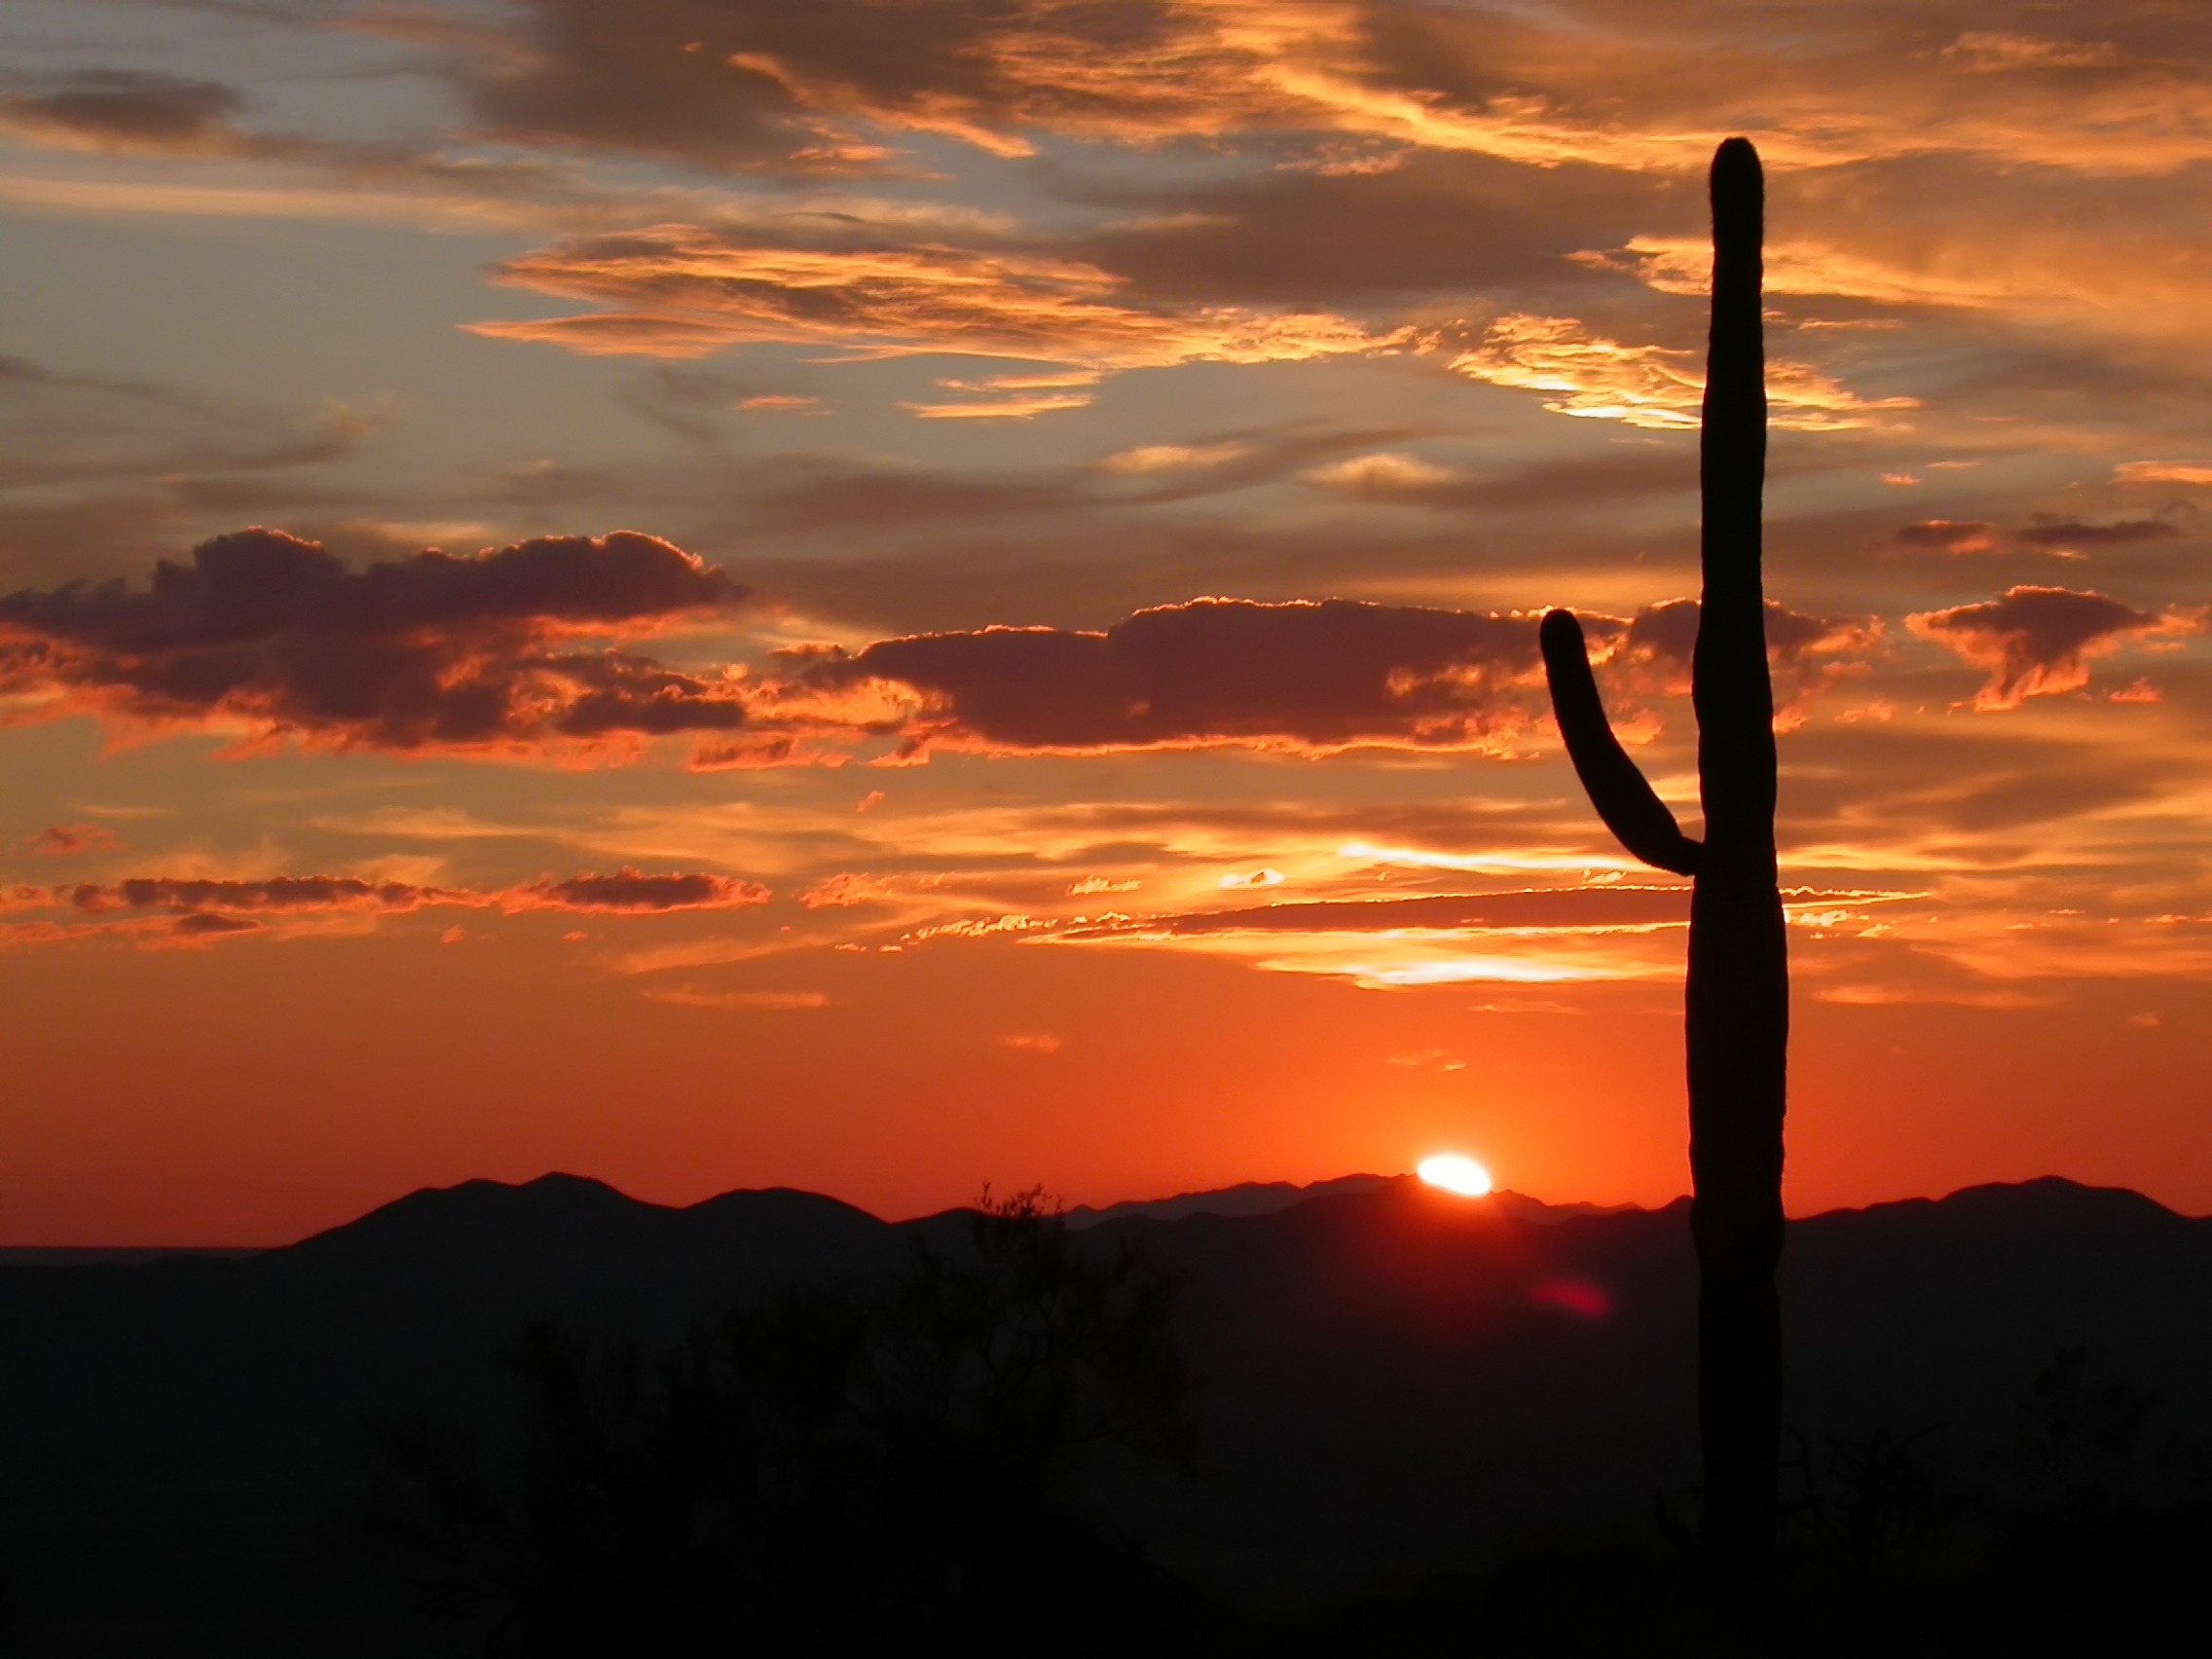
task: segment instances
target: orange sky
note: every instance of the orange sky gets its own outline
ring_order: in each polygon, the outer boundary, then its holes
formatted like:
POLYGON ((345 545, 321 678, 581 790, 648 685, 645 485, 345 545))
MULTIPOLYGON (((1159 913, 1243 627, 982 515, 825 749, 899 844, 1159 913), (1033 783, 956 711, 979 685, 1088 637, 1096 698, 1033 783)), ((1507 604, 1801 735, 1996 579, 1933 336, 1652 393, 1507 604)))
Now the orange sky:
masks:
POLYGON ((1664 795, 1695 817, 1685 670, 1694 615, 1703 165, 1717 135, 1751 132, 1769 165, 1770 591, 1795 997, 1789 1201, 1797 1211, 2056 1171, 2212 1211, 2203 1050, 2212 950, 2212 684, 2206 659, 2212 61, 2189 5, 1868 5, 1791 18, 1747 4, 969 0, 630 0, 255 9, 19 0, 0 55, 0 989, 15 1012, 0 1123, 0 1242, 280 1242, 421 1185, 571 1168, 664 1201, 788 1182, 901 1215, 1040 1180, 1074 1202, 1411 1164, 1451 1146, 1540 1198, 1662 1201, 1686 1187, 1677 1021, 1684 896, 1606 842, 1549 728, 1533 619, 1552 603, 1582 611, 1607 697, 1664 795))

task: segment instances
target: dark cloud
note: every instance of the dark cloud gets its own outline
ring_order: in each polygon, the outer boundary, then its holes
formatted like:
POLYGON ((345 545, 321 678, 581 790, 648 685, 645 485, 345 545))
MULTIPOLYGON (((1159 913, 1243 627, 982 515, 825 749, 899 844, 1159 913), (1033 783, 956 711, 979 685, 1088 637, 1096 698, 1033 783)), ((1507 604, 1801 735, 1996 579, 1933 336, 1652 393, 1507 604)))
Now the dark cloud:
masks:
MULTIPOLYGON (((282 876, 260 879, 131 877, 111 884, 82 883, 14 890, 8 908, 58 907, 95 918, 141 913, 127 920, 92 924, 92 932, 118 931, 144 939, 153 912, 172 918, 161 932, 183 937, 208 937, 257 930, 263 923, 243 918, 262 916, 308 922, 318 916, 403 914, 428 907, 496 908, 510 913, 549 909, 599 914, 656 915, 687 910, 730 908, 765 903, 772 893, 759 883, 704 872, 649 873, 624 866, 612 872, 544 880, 505 889, 458 888, 333 875, 282 876)), ((47 927, 47 938, 78 937, 83 931, 47 927)))
MULTIPOLYGON (((1800 613, 1771 600, 1766 602, 1765 634, 1778 703, 1786 707, 1801 702, 1861 662, 1874 649, 1880 634, 1880 624, 1869 618, 1827 618, 1800 613)), ((1700 602, 1681 597, 1643 608, 1622 628, 1610 678, 1633 690, 1685 692, 1689 689, 1701 613, 1700 602)))
POLYGON ((138 70, 93 69, 79 72, 26 91, 0 93, 0 125, 39 136, 105 148, 189 150, 220 147, 227 139, 241 100, 236 91, 217 83, 138 70))
POLYGON ((118 582, 20 591, 0 600, 0 683, 24 696, 47 694, 49 711, 89 708, 111 716, 157 722, 225 720, 332 746, 400 750, 507 748, 684 730, 729 730, 746 719, 733 682, 686 676, 637 655, 559 648, 573 637, 635 635, 741 602, 746 592, 719 570, 657 538, 621 531, 603 537, 546 537, 465 557, 431 550, 353 571, 316 544, 256 528, 202 543, 188 563, 161 562, 144 589, 118 582))
POLYGON ((1893 539, 1898 545, 1957 555, 1984 554, 1998 551, 1999 531, 1997 525, 1981 520, 1929 519, 1906 525, 1896 530, 1893 539))
POLYGON ((505 901, 509 908, 547 907, 586 911, 641 914, 735 907, 762 903, 772 896, 761 884, 702 873, 649 875, 625 866, 610 874, 580 875, 564 880, 545 880, 516 890, 505 901))
POLYGON ((2033 516, 2030 523, 2017 532, 2018 538, 2034 546, 2051 548, 2120 545, 2176 537, 2182 534, 2181 529, 2167 520, 2152 518, 2118 521, 2100 524, 2040 513, 2033 516))
POLYGON ((112 831, 103 826, 83 824, 50 826, 27 838, 24 845, 32 852, 50 856, 72 856, 77 854, 119 850, 122 844, 112 831))
POLYGON ((1005 628, 916 636, 791 660, 793 683, 829 695, 846 719, 865 720, 868 692, 885 682, 908 690, 917 706, 884 721, 914 752, 936 744, 1008 751, 1086 751, 1239 744, 1321 751, 1374 744, 1419 748, 1508 749, 1544 707, 1533 615, 1491 615, 1334 600, 1273 604, 1207 599, 1139 612, 1104 632, 1005 628))
POLYGON ((1112 193, 1071 184, 1068 193, 1118 210, 1116 222, 1078 240, 1081 254, 1151 296, 1202 303, 1351 304, 1506 289, 1550 303, 1587 307, 1608 278, 1569 255, 1622 244, 1640 233, 1696 229, 1697 199, 1643 177, 1585 166, 1543 169, 1481 155, 1414 152, 1382 173, 1279 170, 1177 189, 1119 187, 1112 193))
POLYGON ((482 903, 478 896, 462 891, 399 882, 373 882, 355 877, 317 876, 246 879, 130 878, 109 885, 80 883, 55 891, 80 911, 96 912, 126 909, 165 909, 180 912, 228 911, 312 911, 355 910, 401 912, 426 904, 482 903))
POLYGON ((1989 711, 2013 709, 2026 697, 2075 690, 2088 683, 2090 660, 2149 635, 2187 633, 2201 626, 2201 619, 2173 612, 2163 615, 2138 610, 2103 594, 2053 587, 2014 586, 1997 600, 1914 615, 1907 620, 1917 634, 1948 646, 1969 662, 1990 671, 1990 680, 1974 697, 1974 708, 1989 711))

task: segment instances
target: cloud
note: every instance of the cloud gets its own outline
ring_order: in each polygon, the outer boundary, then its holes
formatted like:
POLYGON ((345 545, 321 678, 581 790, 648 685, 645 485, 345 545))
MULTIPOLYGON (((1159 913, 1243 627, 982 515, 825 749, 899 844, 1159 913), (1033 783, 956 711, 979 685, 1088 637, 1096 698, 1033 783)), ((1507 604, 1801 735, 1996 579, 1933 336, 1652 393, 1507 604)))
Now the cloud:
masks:
POLYGON ((686 730, 729 730, 747 718, 734 682, 688 676, 631 653, 568 648, 578 638, 631 638, 740 604, 746 592, 720 571, 660 539, 637 534, 541 538, 463 557, 432 550, 352 571, 319 545, 258 527, 203 542, 185 564, 161 560, 144 589, 119 582, 19 591, 0 599, 0 686, 46 715, 87 711, 129 723, 226 725, 263 741, 285 736, 344 750, 534 752, 686 730))
POLYGON ((1450 469, 1410 455, 1382 453, 1351 458, 1315 468, 1305 474, 1310 481, 1346 494, 1371 498, 1417 498, 1436 487, 1457 482, 1459 476, 1450 469))
POLYGON ((1971 71, 1987 73, 2030 69, 2064 69, 2105 66, 2118 60, 2118 49, 2110 42, 2052 40, 2001 31, 1969 31, 1941 51, 1940 57, 1956 61, 1971 71))
POLYGON ((73 170, 58 176, 17 175, 0 182, 0 194, 35 206, 79 211, 282 218, 392 220, 477 228, 604 221, 608 196, 583 187, 571 170, 523 157, 451 153, 446 132, 429 141, 356 140, 255 129, 239 121, 245 99, 225 84, 142 69, 89 68, 42 78, 22 77, 0 92, 0 131, 37 146, 122 155, 259 164, 278 169, 280 181, 203 182, 180 170, 147 177, 103 178, 73 170))
POLYGON ((1137 474, 1208 468, 1240 459, 1248 453, 1250 446, 1240 441, 1224 441, 1190 445, 1161 444, 1140 446, 1109 456, 1097 463, 1105 471, 1137 474))
POLYGON ((48 827, 27 838, 24 844, 30 851, 49 856, 66 856, 121 850, 123 844, 111 830, 99 825, 73 824, 48 827))
POLYGON ((1974 695, 1973 708, 1986 712, 2012 710, 2028 697, 2073 691, 2088 683, 2090 659, 2115 652, 2130 642, 2197 631, 2202 617, 2179 612, 2157 614, 2138 610, 2105 595, 2055 587, 2014 586, 1997 600, 1913 615, 1906 620, 1914 633, 1949 647, 1968 662, 1990 671, 1990 681, 1974 695))
MULTIPOLYGON (((1265 971, 1329 976, 1371 989, 1407 989, 1482 982, 1529 984, 1670 977, 1680 974, 1680 938, 1689 918, 1690 887, 1611 883, 1491 892, 1304 901, 1206 911, 1065 919, 1027 935, 1041 944, 1181 950, 1240 960, 1265 971)), ((1790 888, 1785 891, 1785 911, 1793 925, 1825 937, 1844 925, 1870 926, 1882 908, 1926 895, 1888 890, 1790 888)))
POLYGON ((1078 392, 1042 393, 986 402, 921 403, 901 402, 901 408, 920 419, 1030 419, 1040 414, 1087 408, 1093 400, 1089 394, 1078 392))
POLYGON ((263 924, 254 920, 208 912, 193 912, 180 917, 171 924, 168 931, 174 938, 203 940, 263 931, 263 924))
MULTIPOLYGON (((1778 701, 1786 707, 1805 700, 1862 661, 1879 645, 1880 623, 1870 618, 1827 618, 1797 612, 1772 600, 1766 602, 1764 628, 1771 669, 1777 677, 1778 701)), ((1609 655, 1610 679, 1633 691, 1687 693, 1702 611, 1698 601, 1679 597, 1644 607, 1618 629, 1609 655)), ((1602 643, 1605 630, 1596 630, 1602 643)))
POLYGON ((2173 167, 2206 153, 2186 68, 2198 59, 2182 7, 2083 18, 2100 39, 1971 29, 1944 41, 1911 7, 1874 4, 1810 18, 1776 44, 1695 12, 1664 14, 1608 0, 1511 12, 1353 0, 938 0, 926 7, 876 0, 525 0, 502 52, 461 55, 460 87, 493 135, 511 142, 620 149, 728 169, 796 172, 902 168, 910 134, 954 140, 999 158, 1031 156, 1046 133, 1147 147, 1177 139, 1272 141, 1310 169, 1361 175, 1386 170, 1406 149, 1493 157, 1547 170, 1574 162, 1624 170, 1692 171, 1729 131, 1750 131, 1777 167, 1831 166, 1934 153, 2109 169, 2173 167))
POLYGON ((209 152, 232 147, 234 132, 231 124, 242 101, 235 91, 218 83, 137 70, 91 69, 64 76, 34 90, 0 95, 0 129, 49 142, 126 151, 209 152))
POLYGON ((2097 524, 2039 512, 2016 534, 2021 540, 2038 547, 2056 549, 2131 544, 2148 540, 2171 538, 2183 534, 2176 525, 2162 519, 2135 519, 2097 524))
POLYGON ((79 910, 95 913, 123 910, 163 909, 179 913, 214 911, 283 912, 361 911, 398 914, 428 904, 481 904, 491 903, 490 897, 465 891, 349 877, 315 876, 258 879, 130 878, 109 885, 84 883, 55 890, 79 910))
POLYGON ((1937 1005, 2007 1011, 2053 1007, 2058 997, 2003 989, 1980 989, 1960 985, 1929 984, 1860 984, 1823 986, 1813 993, 1817 1001, 1847 1006, 1869 1007, 1900 1006, 1909 1008, 1937 1005))
POLYGON ((830 998, 821 991, 702 991, 689 986, 674 987, 655 987, 645 988, 640 994, 647 1000, 680 1007, 724 1011, 793 1012, 814 1010, 828 1006, 830 998))
POLYGON ((609 875, 581 875, 559 881, 546 880, 516 889, 503 901, 508 909, 543 907, 634 914, 663 914, 681 910, 719 909, 764 903, 772 896, 762 884, 701 873, 649 875, 625 866, 609 875))
MULTIPOLYGON (((1928 271, 1861 246, 1847 247, 1807 240, 1771 240, 1762 249, 1762 291, 1767 295, 1847 298, 1887 306, 1942 306, 1977 310, 2000 306, 2013 290, 1996 274, 1981 278, 1953 270, 1928 271)), ((1713 252, 1710 238, 1641 235, 1632 238, 1615 253, 1582 249, 1568 257, 1590 269, 1627 273, 1657 292, 1703 299, 1710 291, 1713 252)), ((1880 319, 1867 319, 1866 326, 1880 326, 1880 319)))
POLYGON ((853 653, 836 647, 790 658, 793 696, 814 693, 824 712, 857 725, 901 733, 903 754, 943 746, 1003 753, 1084 752, 1235 744, 1320 753, 1366 745, 1511 753, 1544 705, 1533 615, 1482 614, 1335 600, 1274 604, 1205 598, 1139 612, 1103 632, 1000 627, 881 641, 853 653))
POLYGON ((2156 461, 2121 463, 2116 470, 2115 481, 2123 484, 2160 484, 2212 485, 2212 464, 2156 461))
POLYGON ((1183 937, 1229 933, 1393 934, 1409 931, 1462 933, 1500 931, 1602 930, 1687 925, 1688 885, 1659 887, 1610 885, 1477 894, 1426 895, 1403 898, 1289 902, 1243 908, 1130 918, 1067 927, 1060 938, 1086 940, 1133 935, 1183 937))
MULTIPOLYGON (((1452 358, 1449 368, 1479 382, 1545 393, 1544 408, 1555 413, 1660 429, 1694 429, 1699 424, 1705 381, 1694 350, 1657 346, 1627 346, 1591 332, 1577 318, 1512 313, 1493 321, 1481 343, 1452 358)), ((1862 399, 1811 366, 1771 358, 1765 371, 1770 425, 1817 432, 1877 425, 1880 413, 1918 407, 1914 398, 1862 399)))
POLYGON ((1216 886, 1224 890, 1250 889, 1265 889, 1284 885, 1286 878, 1282 873, 1272 868, 1261 868, 1250 872, 1230 872, 1218 878, 1216 886))
MULTIPOLYGON (((875 356, 947 352, 1071 364, 1101 372, 1197 361, 1261 363, 1396 350, 1413 338, 1407 329, 1376 335, 1352 320, 1322 313, 1270 313, 1235 307, 1158 309, 1127 303, 1122 278, 1081 260, 927 244, 835 248, 763 244, 739 234, 687 224, 665 224, 629 233, 579 239, 511 259, 499 268, 498 280, 532 291, 598 303, 612 310, 579 316, 469 324, 473 332, 493 338, 552 344, 588 353, 689 358, 747 344, 793 342, 847 347, 875 356)), ((1072 408, 1076 392, 1010 401, 1072 408)))
POLYGON ((498 910, 507 914, 550 910, 606 915, 656 916, 690 910, 723 909, 764 903, 772 894, 759 883, 701 872, 648 874, 625 866, 608 874, 588 874, 505 888, 464 888, 340 875, 275 876, 262 878, 131 877, 111 883, 66 883, 48 889, 21 886, 6 893, 5 909, 57 909, 101 921, 70 927, 37 924, 40 939, 59 940, 100 933, 121 934, 147 942, 176 937, 204 940, 266 930, 266 922, 283 922, 288 931, 315 932, 319 924, 335 919, 403 915, 428 908, 498 910))
MULTIPOLYGON (((2018 543, 2066 556, 2083 547, 2122 545, 2177 537, 2183 532, 2166 519, 2145 518, 2099 524, 2046 513, 2037 513, 2011 535, 2018 543)), ((2003 550, 1999 526, 1987 521, 1929 519, 1902 526, 1892 536, 1897 545, 1965 556, 1998 553, 2003 550)))
POLYGON ((1987 554, 1998 551, 1998 526, 1985 521, 1931 519, 1901 526, 1892 537, 1898 545, 1960 555, 1987 554))
POLYGON ((896 158, 866 134, 934 133, 1002 157, 1031 154, 1037 130, 1134 143, 1269 130, 1348 133, 1505 155, 1543 165, 1595 152, 1629 161, 1699 141, 1649 142, 1551 111, 1542 99, 1503 97, 1459 107, 1376 70, 1364 5, 1263 0, 1154 0, 1070 5, 1057 0, 941 0, 923 9, 866 0, 731 0, 709 11, 687 0, 640 0, 612 9, 589 0, 528 0, 527 62, 477 69, 465 83, 479 110, 500 135, 542 143, 585 141, 721 166, 797 170, 880 166, 896 158))

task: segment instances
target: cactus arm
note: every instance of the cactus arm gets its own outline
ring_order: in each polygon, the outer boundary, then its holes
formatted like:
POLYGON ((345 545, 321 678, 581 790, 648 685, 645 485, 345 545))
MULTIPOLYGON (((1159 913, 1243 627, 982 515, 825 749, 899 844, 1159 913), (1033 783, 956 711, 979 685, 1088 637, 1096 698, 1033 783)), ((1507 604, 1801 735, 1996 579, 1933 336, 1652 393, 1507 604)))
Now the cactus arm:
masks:
POLYGON ((1607 721, 1588 660, 1583 633, 1571 612, 1555 608, 1542 619, 1539 636, 1553 709, 1575 770, 1602 821, 1631 855, 1655 867, 1687 876, 1697 873, 1701 846, 1683 834, 1673 815, 1616 739, 1607 721))

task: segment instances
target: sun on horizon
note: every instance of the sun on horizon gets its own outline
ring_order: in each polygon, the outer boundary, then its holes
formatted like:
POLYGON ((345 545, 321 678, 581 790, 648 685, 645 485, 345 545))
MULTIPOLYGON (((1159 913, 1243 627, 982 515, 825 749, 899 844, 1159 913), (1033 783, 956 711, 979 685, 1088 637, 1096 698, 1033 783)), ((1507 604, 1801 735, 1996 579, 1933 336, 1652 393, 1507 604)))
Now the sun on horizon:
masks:
POLYGON ((1463 1197, 1481 1197, 1489 1195, 1493 1189, 1493 1176, 1484 1165, 1470 1157, 1456 1153, 1439 1153, 1423 1159, 1417 1166, 1417 1175, 1424 1183, 1463 1197))

